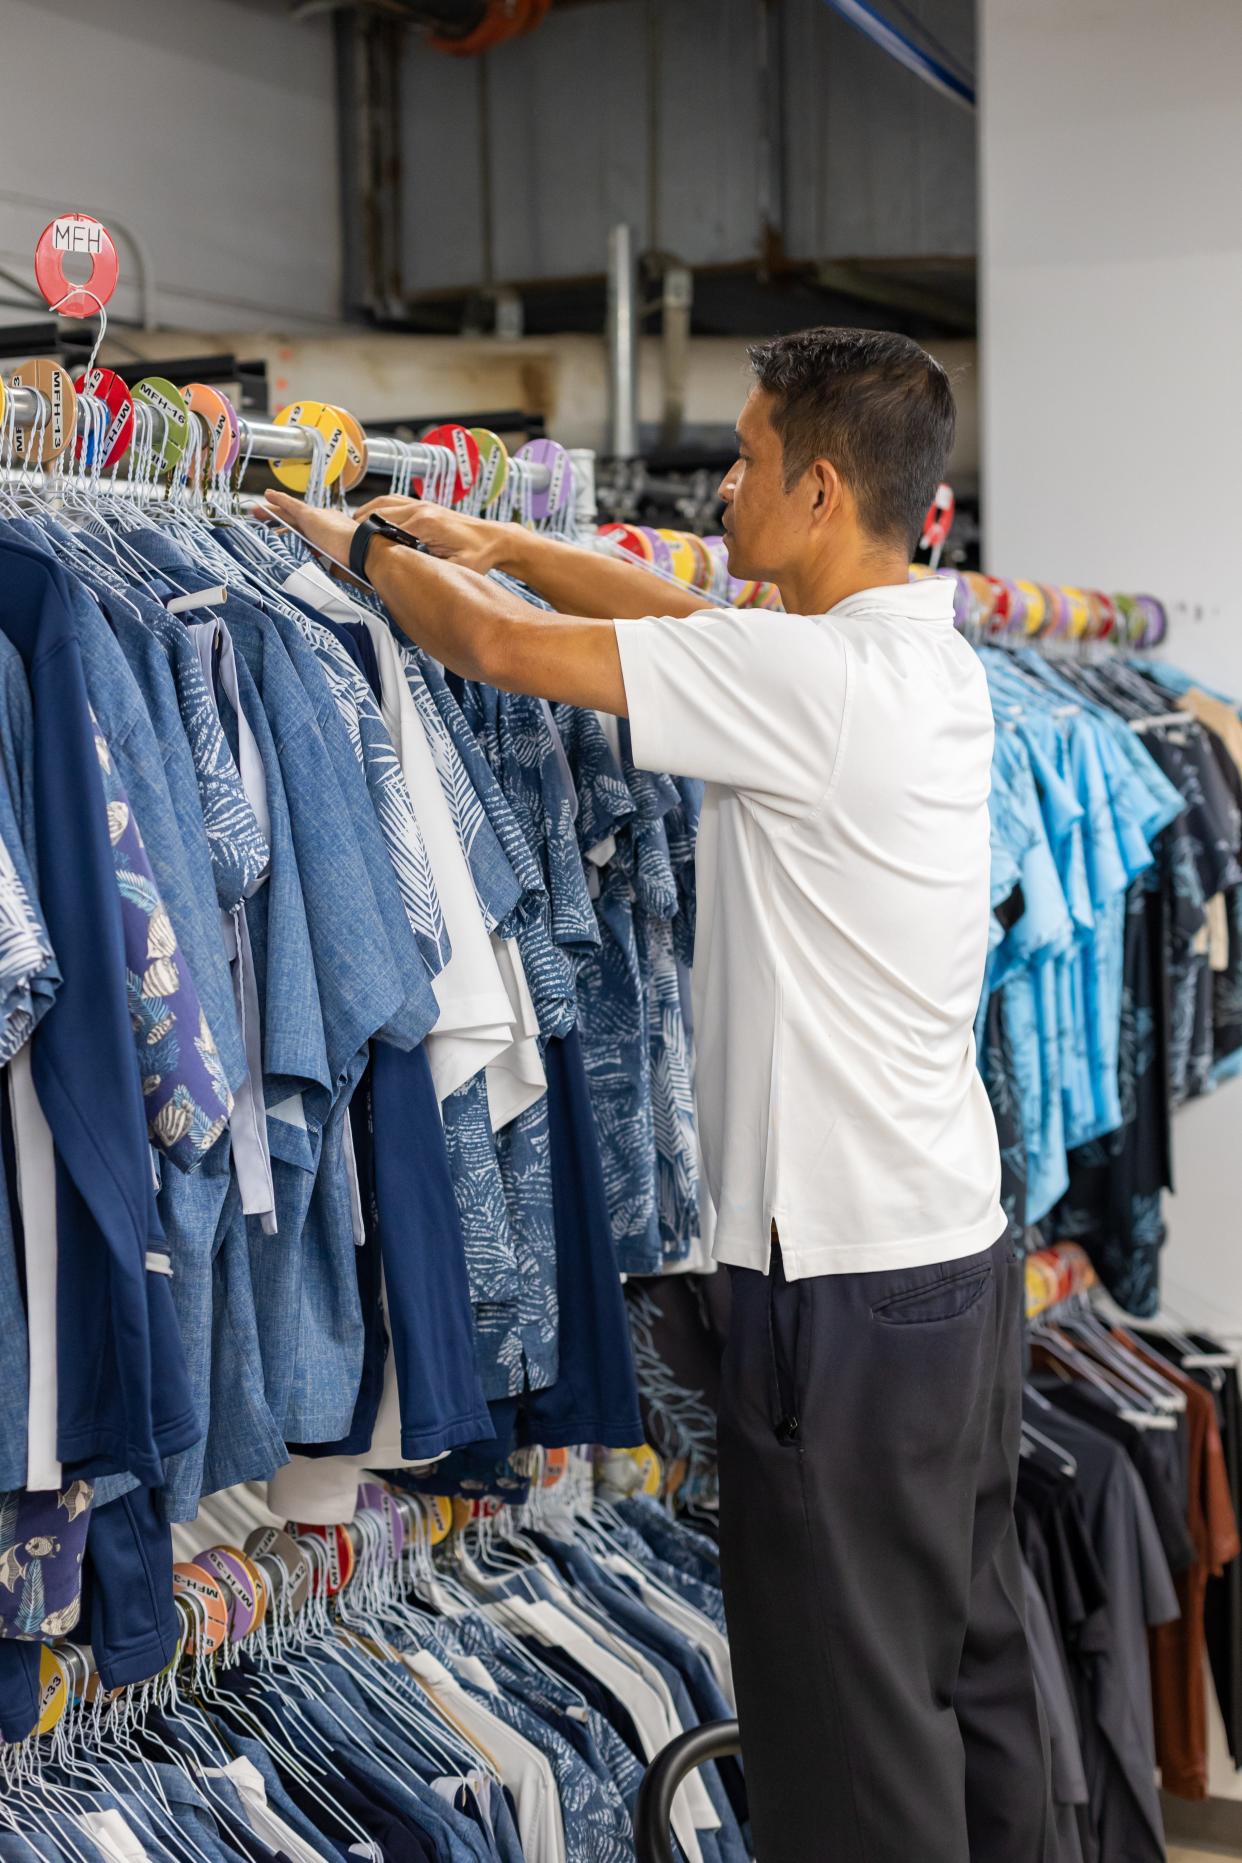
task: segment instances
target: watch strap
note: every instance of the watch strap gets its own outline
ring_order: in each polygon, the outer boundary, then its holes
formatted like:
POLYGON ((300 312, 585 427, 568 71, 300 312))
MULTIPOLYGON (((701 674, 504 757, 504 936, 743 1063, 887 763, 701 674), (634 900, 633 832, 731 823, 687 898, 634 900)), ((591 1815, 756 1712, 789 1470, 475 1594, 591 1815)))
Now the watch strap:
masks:
POLYGON ((350 545, 349 560, 349 569, 359 580, 369 581, 366 571, 366 561, 372 542, 381 537, 407 548, 422 549, 418 540, 383 517, 371 517, 361 520, 357 525, 350 545))
POLYGON ((370 546, 379 532, 374 518, 367 518, 359 522, 351 540, 349 554, 349 568, 351 573, 361 581, 367 581, 365 565, 370 546))

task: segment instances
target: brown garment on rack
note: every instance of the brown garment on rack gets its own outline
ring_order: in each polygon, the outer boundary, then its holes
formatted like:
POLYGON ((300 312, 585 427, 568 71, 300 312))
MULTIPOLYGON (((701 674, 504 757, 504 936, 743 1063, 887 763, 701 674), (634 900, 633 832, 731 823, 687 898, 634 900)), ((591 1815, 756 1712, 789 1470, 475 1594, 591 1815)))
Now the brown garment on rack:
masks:
POLYGON ((1118 1330, 1116 1340, 1186 1395, 1189 1444, 1188 1529, 1197 1554, 1194 1563, 1174 1580, 1182 1618, 1150 1632, 1154 1715, 1158 1758, 1164 1790, 1183 1799, 1202 1799, 1208 1796, 1208 1752, 1206 1654, 1204 1604, 1209 1574, 1216 1575, 1242 1551, 1213 1400, 1207 1391, 1177 1371, 1167 1360, 1145 1350, 1129 1335, 1118 1330))

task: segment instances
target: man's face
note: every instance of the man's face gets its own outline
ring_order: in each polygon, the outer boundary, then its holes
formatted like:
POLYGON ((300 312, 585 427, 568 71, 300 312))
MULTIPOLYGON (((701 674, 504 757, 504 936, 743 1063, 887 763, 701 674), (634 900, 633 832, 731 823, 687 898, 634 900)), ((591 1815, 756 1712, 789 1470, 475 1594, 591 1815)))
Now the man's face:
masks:
POLYGON ((786 492, 783 446, 771 420, 772 396, 758 386, 752 388, 737 423, 738 459, 722 482, 719 494, 725 502, 723 529, 727 540, 730 572, 737 578, 779 581, 783 569, 796 559, 806 528, 806 497, 797 486, 786 492))

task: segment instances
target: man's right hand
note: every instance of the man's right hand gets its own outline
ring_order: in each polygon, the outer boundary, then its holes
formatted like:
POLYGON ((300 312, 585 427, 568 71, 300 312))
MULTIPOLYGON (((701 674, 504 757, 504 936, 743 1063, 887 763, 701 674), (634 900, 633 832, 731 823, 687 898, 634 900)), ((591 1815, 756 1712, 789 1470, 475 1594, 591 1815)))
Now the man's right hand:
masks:
POLYGON ((491 520, 459 513, 432 502, 416 498, 387 495, 372 500, 354 514, 359 521, 372 516, 382 517, 415 537, 430 554, 483 574, 502 566, 506 556, 506 543, 511 541, 514 527, 491 520))

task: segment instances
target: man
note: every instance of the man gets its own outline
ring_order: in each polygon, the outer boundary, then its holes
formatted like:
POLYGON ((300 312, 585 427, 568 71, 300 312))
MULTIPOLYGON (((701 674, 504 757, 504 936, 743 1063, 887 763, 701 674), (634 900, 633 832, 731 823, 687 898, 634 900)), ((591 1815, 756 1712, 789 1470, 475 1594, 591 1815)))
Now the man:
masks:
POLYGON ((773 1863, 1040 1863, 1046 1816, 1044 1744, 1025 1636, 1020 1559, 1012 1510, 1020 1421, 1022 1273, 1003 1230, 997 1138, 972 1046, 989 919, 988 798, 993 726, 983 670, 953 625, 952 588, 941 580, 908 581, 908 560, 953 440, 955 409, 946 373, 914 343, 894 335, 822 328, 775 340, 750 352, 756 379, 738 423, 739 457, 721 487, 733 574, 777 583, 785 613, 725 611, 644 571, 541 536, 402 500, 375 501, 433 555, 356 534, 350 519, 273 497, 282 515, 336 560, 364 571, 404 630, 449 668, 497 686, 628 716, 636 764, 704 779, 694 984, 700 1138, 717 1217, 716 1256, 732 1268, 733 1300, 719 1432, 723 1572, 757 1857, 773 1863), (525 580, 559 611, 544 615, 476 573, 500 566, 525 580))

